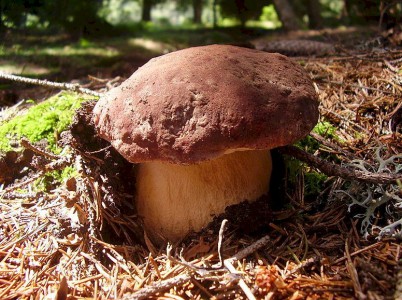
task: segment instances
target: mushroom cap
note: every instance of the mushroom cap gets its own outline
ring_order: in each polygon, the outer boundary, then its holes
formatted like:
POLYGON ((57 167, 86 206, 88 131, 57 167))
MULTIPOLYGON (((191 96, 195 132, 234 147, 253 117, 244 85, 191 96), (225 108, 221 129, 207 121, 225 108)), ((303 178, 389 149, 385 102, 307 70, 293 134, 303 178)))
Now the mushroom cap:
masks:
POLYGON ((194 163, 215 158, 223 154, 238 150, 255 149, 269 149, 293 143, 308 134, 318 121, 318 100, 311 80, 306 72, 298 65, 283 55, 226 45, 211 45, 190 48, 174 52, 152 59, 119 86, 109 91, 99 100, 94 109, 93 119, 99 135, 110 142, 128 161, 135 163, 155 160, 183 164, 194 163))

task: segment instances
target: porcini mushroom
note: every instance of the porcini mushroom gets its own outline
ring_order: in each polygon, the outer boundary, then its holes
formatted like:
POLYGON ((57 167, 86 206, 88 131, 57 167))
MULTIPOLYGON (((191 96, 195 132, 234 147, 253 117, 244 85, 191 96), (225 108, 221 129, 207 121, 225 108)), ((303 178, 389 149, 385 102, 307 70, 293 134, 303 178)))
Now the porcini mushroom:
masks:
POLYGON ((143 219, 147 235, 158 243, 164 240, 178 241, 191 231, 198 231, 208 224, 214 216, 223 213, 226 207, 245 201, 254 201, 268 192, 271 173, 271 162, 270 149, 292 143, 308 134, 318 120, 318 100, 310 78, 302 68, 283 55, 226 45, 213 45, 185 49, 152 59, 137 71, 120 86, 111 90, 102 97, 94 108, 94 122, 100 136, 108 141, 130 162, 137 163, 136 182, 136 205, 138 213, 143 219))

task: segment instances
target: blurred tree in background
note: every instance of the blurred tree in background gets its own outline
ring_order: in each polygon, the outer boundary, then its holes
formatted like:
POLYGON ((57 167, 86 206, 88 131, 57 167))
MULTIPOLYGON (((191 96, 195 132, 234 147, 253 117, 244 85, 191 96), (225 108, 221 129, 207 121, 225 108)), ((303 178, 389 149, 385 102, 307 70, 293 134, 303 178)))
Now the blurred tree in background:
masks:
POLYGON ((25 25, 27 13, 31 13, 34 6, 37 11, 43 4, 41 0, 34 1, 24 0, 0 0, 0 30, 4 30, 6 27, 10 27, 19 28, 25 25))
POLYGON ((192 22, 195 24, 202 24, 202 15, 204 6, 208 4, 206 0, 179 0, 177 1, 178 7, 179 9, 184 10, 188 9, 188 7, 192 7, 192 22))
POLYGON ((103 32, 104 34, 107 30, 111 30, 111 26, 102 18, 97 13, 104 3, 100 0, 80 1, 82 0, 60 0, 56 1, 48 0, 0 0, 0 30, 4 30, 7 28, 21 29, 29 26, 38 27, 47 27, 53 30, 64 30, 75 37, 79 37, 83 35, 92 35, 103 32), (36 22, 29 22, 29 17, 35 17, 36 22))
POLYGON ((301 22, 297 16, 294 10, 294 7, 289 0, 273 0, 275 8, 277 12, 282 23, 283 28, 286 30, 296 30, 301 29, 301 22))
POLYGON ((357 0, 344 0, 344 15, 348 21, 348 24, 364 24, 370 22, 380 22, 382 27, 386 28, 395 25, 395 23, 400 23, 401 17, 402 1, 388 0, 389 1, 367 0, 363 1, 357 0))
POLYGON ((202 22, 202 11, 204 3, 204 1, 202 0, 192 0, 193 10, 193 23, 196 24, 201 24, 202 22))
POLYGON ((107 33, 111 30, 111 26, 102 18, 98 14, 98 10, 102 7, 103 3, 102 0, 81 1, 79 0, 60 0, 56 1, 42 0, 44 4, 40 12, 40 19, 58 28, 64 29, 74 37, 80 37, 84 35, 94 35, 103 33, 103 34, 107 33))
POLYGON ((251 19, 258 19, 262 12, 263 7, 267 5, 268 1, 241 0, 221 0, 217 2, 220 6, 222 17, 233 17, 239 20, 241 24, 241 27, 245 27, 247 21, 251 19))
POLYGON ((61 31, 67 32, 73 37, 106 35, 114 32, 114 28, 109 21, 109 14, 120 20, 120 24, 130 25, 128 19, 138 22, 155 22, 164 17, 165 24, 171 24, 178 25, 183 24, 183 20, 188 20, 193 24, 208 26, 223 26, 239 24, 243 28, 251 21, 260 21, 263 15, 267 18, 267 7, 272 7, 281 21, 282 28, 286 30, 304 29, 305 28, 314 29, 326 26, 377 24, 381 21, 385 28, 390 23, 400 22, 400 16, 402 8, 402 1, 384 0, 263 0, 256 1, 252 0, 86 0, 0 0, 0 33, 9 30, 18 30, 30 28, 50 30, 54 32, 61 31), (121 7, 133 7, 134 3, 139 9, 130 11, 121 7), (225 20, 233 20, 232 24, 225 20), (157 17, 152 16, 154 11, 157 17))

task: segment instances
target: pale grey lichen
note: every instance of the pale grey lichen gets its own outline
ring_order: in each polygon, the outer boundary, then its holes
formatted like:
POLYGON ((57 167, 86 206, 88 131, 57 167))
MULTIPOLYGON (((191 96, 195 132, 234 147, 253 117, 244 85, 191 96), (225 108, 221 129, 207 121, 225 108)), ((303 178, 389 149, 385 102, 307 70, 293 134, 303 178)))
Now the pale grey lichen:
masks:
MULTIPOLYGON (((375 232, 378 238, 386 236, 402 237, 402 199, 400 196, 402 192, 402 188, 401 184, 369 184, 356 181, 352 181, 347 187, 345 183, 345 190, 338 190, 332 195, 337 198, 347 199, 348 203, 348 209, 349 213, 354 205, 363 209, 364 213, 355 215, 356 218, 361 218, 360 233, 367 237, 375 232), (381 227, 377 223, 383 223, 384 219, 388 225, 381 227)), ((383 147, 378 147, 375 152, 372 164, 364 160, 354 160, 347 164, 347 167, 365 172, 399 174, 402 172, 402 154, 393 155, 385 159, 381 155, 383 147)))

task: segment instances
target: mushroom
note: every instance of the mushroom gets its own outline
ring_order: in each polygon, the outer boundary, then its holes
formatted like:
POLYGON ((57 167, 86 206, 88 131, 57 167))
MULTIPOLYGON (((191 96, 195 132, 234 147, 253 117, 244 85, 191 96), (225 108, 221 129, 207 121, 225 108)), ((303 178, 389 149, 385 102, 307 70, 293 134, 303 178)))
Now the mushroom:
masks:
POLYGON ((170 53, 150 60, 121 85, 107 92, 95 106, 93 119, 99 136, 107 140, 129 161, 136 164, 136 205, 138 214, 142 217, 147 235, 155 242, 178 241, 192 231, 199 231, 216 216, 223 213, 226 207, 246 201, 254 201, 268 193, 271 174, 271 162, 270 149, 293 143, 309 133, 318 120, 318 103, 316 94, 310 78, 302 68, 283 55, 226 45, 211 45, 190 48, 170 53))

